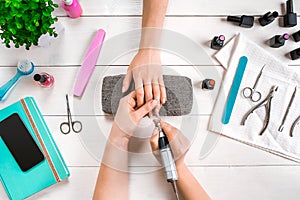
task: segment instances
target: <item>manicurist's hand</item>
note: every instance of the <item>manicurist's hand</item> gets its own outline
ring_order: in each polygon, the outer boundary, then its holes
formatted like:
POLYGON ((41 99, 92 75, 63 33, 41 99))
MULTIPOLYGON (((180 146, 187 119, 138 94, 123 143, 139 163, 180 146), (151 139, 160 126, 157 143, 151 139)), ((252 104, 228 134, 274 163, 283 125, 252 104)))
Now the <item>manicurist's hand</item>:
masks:
POLYGON ((138 126, 141 119, 157 106, 158 102, 157 100, 151 100, 147 102, 139 108, 137 108, 136 97, 136 92, 134 91, 129 94, 120 100, 119 105, 106 145, 101 162, 101 166, 98 177, 96 185, 93 200, 120 199, 128 199, 128 147, 129 141, 138 126))
POLYGON ((160 52, 157 50, 151 50, 151 47, 159 47, 161 30, 149 31, 144 30, 146 27, 161 29, 163 24, 168 2, 168 0, 143 0, 142 34, 139 51, 133 59, 128 69, 128 71, 123 83, 123 92, 127 91, 132 80, 135 82, 135 91, 120 100, 119 107, 115 117, 114 121, 106 146, 102 159, 102 163, 100 169, 94 193, 93 200, 129 200, 128 184, 128 141, 136 129, 141 119, 151 111, 154 107, 157 108, 166 101, 166 92, 163 81, 162 74, 162 70, 160 58, 160 52))
POLYGON ((157 99, 151 99, 144 104, 140 107, 138 109, 137 104, 137 95, 135 91, 131 92, 131 93, 124 97, 120 100, 118 109, 116 115, 115 114, 114 126, 118 126, 116 127, 121 130, 117 132, 122 132, 122 135, 127 138, 130 139, 137 127, 141 119, 151 111, 159 104, 157 99))
MULTIPOLYGON (((202 200, 210 200, 210 198, 204 189, 193 175, 184 162, 184 158, 189 148, 190 144, 188 139, 176 128, 164 122, 161 122, 161 126, 167 137, 169 141, 175 160, 178 176, 177 186, 178 188, 180 199, 197 200, 201 199, 202 200)), ((150 141, 153 153, 160 162, 160 156, 158 150, 158 131, 156 131, 151 138, 150 141)))
POLYGON ((164 104, 166 101, 166 91, 163 80, 162 74, 162 70, 160 56, 160 51, 151 49, 140 49, 133 59, 129 67, 126 75, 123 82, 123 86, 122 90, 123 92, 127 91, 133 78, 134 81, 136 95, 137 105, 135 105, 139 108, 145 103, 146 103, 153 99, 158 99, 160 104, 164 104))
MULTIPOLYGON (((177 168, 181 167, 184 163, 184 157, 190 146, 190 142, 189 139, 184 136, 181 132, 181 131, 176 128, 165 122, 161 121, 160 123, 161 123, 162 128, 168 139, 173 153, 177 168)), ((150 141, 151 147, 154 155, 160 162, 160 157, 159 153, 158 144, 159 133, 157 129, 155 129, 150 141)))

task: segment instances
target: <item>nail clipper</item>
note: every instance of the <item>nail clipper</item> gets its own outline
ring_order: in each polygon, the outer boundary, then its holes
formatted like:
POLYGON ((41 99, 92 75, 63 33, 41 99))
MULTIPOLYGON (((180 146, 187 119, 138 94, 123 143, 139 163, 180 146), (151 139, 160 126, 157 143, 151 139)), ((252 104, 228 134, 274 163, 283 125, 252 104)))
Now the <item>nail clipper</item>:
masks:
POLYGON ((274 95, 274 91, 275 93, 278 89, 278 86, 272 86, 269 93, 265 99, 263 100, 258 104, 252 108, 246 113, 241 122, 241 125, 244 126, 246 121, 250 115, 251 114, 257 109, 263 106, 265 107, 266 114, 265 117, 263 127, 259 134, 260 135, 262 135, 267 128, 268 124, 269 124, 271 109, 271 105, 272 99, 274 95))

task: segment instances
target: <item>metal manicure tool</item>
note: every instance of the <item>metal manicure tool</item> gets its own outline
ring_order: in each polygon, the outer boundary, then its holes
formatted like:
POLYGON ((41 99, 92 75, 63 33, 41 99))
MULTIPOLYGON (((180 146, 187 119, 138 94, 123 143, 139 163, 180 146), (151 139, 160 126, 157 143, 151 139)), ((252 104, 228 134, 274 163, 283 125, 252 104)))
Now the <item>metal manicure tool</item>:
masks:
POLYGON ((282 132, 283 131, 285 122, 289 112, 291 106, 294 100, 297 89, 295 86, 295 89, 292 95, 289 103, 286 110, 280 126, 278 129, 279 132, 282 132))
POLYGON ((178 192, 176 182, 178 180, 178 176, 175 163, 174 158, 168 139, 163 130, 160 123, 160 118, 158 114, 152 112, 151 115, 154 123, 159 132, 159 141, 158 141, 161 159, 162 160, 162 164, 164 168, 165 174, 167 181, 171 183, 176 196, 176 199, 179 200, 178 192))
POLYGON ((300 121, 300 117, 299 115, 293 123, 290 130, 290 137, 293 137, 293 132, 296 126, 300 121))
POLYGON ((257 77, 254 84, 252 88, 248 87, 246 87, 242 90, 242 94, 245 98, 249 98, 252 102, 258 102, 261 98, 261 93, 256 90, 257 85, 261 77, 263 70, 265 66, 266 65, 264 65, 257 77))
POLYGON ((65 122, 62 122, 60 125, 60 131, 64 134, 69 134, 71 131, 72 130, 76 133, 77 133, 81 132, 82 128, 82 123, 79 121, 73 121, 72 119, 72 115, 70 109, 68 95, 66 94, 67 113, 67 118, 69 119, 65 122))
POLYGON ((259 134, 260 135, 262 135, 266 129, 269 123, 271 110, 271 105, 272 99, 274 95, 274 91, 275 93, 278 89, 278 86, 272 86, 267 97, 258 104, 252 108, 246 113, 241 122, 241 125, 244 126, 246 121, 250 115, 251 114, 257 109, 263 106, 265 107, 266 114, 265 117, 263 127, 259 134))

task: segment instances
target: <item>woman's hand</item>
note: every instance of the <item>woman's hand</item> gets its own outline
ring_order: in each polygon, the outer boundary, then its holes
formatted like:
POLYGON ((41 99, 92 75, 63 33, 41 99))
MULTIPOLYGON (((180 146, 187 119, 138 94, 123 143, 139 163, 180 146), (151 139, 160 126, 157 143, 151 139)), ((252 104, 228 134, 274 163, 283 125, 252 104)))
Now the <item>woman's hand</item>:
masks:
MULTIPOLYGON (((165 122, 161 121, 160 123, 161 123, 162 128, 168 139, 173 153, 177 168, 181 167, 184 163, 184 158, 190 146, 190 141, 176 128, 165 122)), ((159 153, 158 144, 159 134, 157 128, 156 128, 150 140, 152 151, 155 157, 160 161, 160 157, 159 153)))
POLYGON ((144 102, 148 102, 152 99, 156 99, 160 100, 160 104, 164 104, 166 101, 166 91, 163 80, 162 74, 162 70, 160 56, 160 50, 142 49, 136 54, 129 67, 126 75, 124 79, 123 84, 122 92, 126 92, 128 89, 133 78, 135 84, 135 88, 137 103, 138 108, 142 106, 144 102))
POLYGON ((135 91, 131 92, 131 93, 124 97, 120 100, 118 109, 116 114, 114 124, 121 130, 117 132, 122 132, 121 136, 125 137, 129 139, 133 134, 137 127, 141 119, 151 111, 158 105, 158 100, 154 99, 150 100, 139 108, 137 108, 137 104, 136 102, 137 96, 135 91))

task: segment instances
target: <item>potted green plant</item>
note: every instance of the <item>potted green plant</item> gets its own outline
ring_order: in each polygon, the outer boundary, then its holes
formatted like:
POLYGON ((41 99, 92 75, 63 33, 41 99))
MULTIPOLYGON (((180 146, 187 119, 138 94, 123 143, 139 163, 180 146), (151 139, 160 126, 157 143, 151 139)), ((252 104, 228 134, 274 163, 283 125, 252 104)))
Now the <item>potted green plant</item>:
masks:
POLYGON ((51 0, 1 0, 0 7, 0 34, 2 42, 6 45, 6 47, 10 48, 12 42, 16 48, 23 46, 28 50, 33 45, 37 46, 39 38, 43 35, 48 33, 51 36, 57 37, 57 34, 52 26, 58 19, 52 15, 53 10, 59 6, 51 0))

